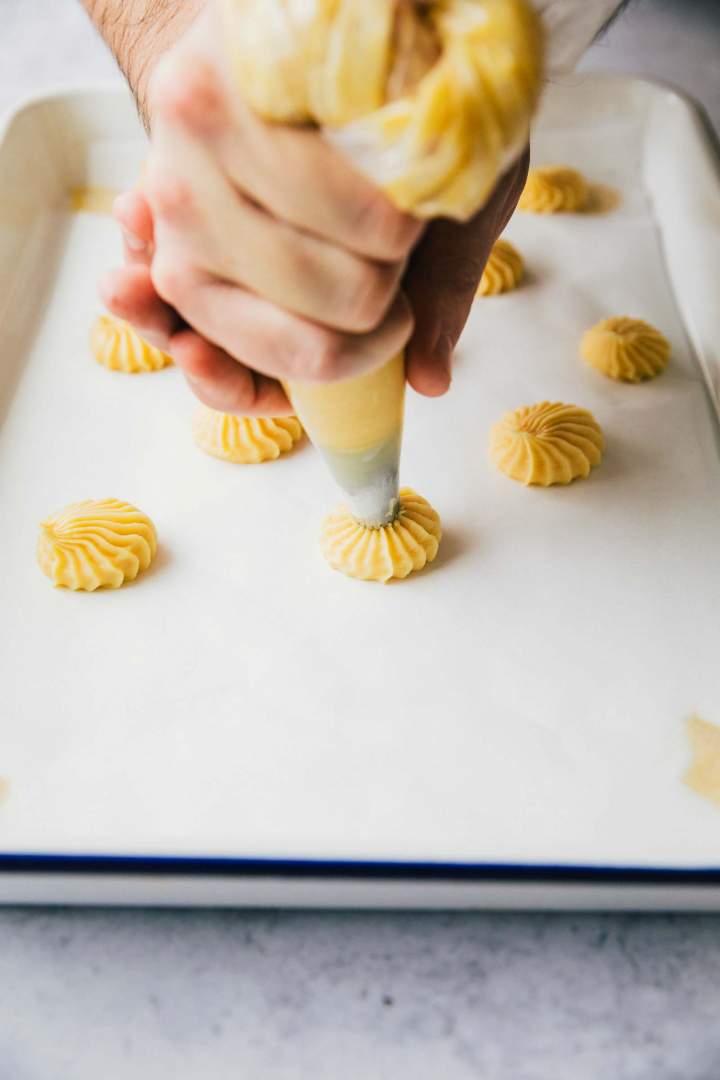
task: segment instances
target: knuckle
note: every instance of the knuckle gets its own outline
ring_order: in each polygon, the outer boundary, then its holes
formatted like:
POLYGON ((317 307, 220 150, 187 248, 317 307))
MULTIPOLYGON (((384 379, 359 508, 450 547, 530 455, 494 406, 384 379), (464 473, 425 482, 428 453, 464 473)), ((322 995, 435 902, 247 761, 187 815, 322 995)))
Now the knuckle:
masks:
POLYGON ((214 77, 208 64, 202 56, 191 55, 189 51, 176 48, 167 52, 158 62, 149 82, 148 94, 152 110, 168 120, 184 120, 188 115, 192 117, 197 112, 195 101, 200 97, 205 104, 210 101, 209 93, 215 89, 214 77))
POLYGON ((189 221, 193 215, 195 204, 192 188, 184 179, 173 172, 165 171, 155 166, 149 172, 146 183, 146 193, 153 210, 158 216, 171 220, 180 220, 189 221))
POLYGON ((343 339, 341 334, 319 327, 310 327, 301 335, 296 352, 297 366, 303 380, 315 382, 329 382, 340 378, 340 364, 343 354, 343 339))
POLYGON ((213 353, 210 349, 203 347, 193 347, 194 342, 185 343, 184 347, 175 349, 175 357, 181 365, 187 378, 191 381, 195 390, 201 389, 205 394, 211 395, 217 399, 218 395, 218 388, 216 384, 217 367, 213 353))
POLYGON ((174 307, 182 307, 184 298, 188 295, 189 279, 189 271, 182 263, 162 258, 156 258, 153 262, 151 269, 151 278, 153 286, 160 297, 174 307))
POLYGON ((367 332, 376 328, 383 319, 392 300, 397 277, 394 268, 375 266, 369 263, 360 263, 357 268, 345 292, 347 312, 347 329, 359 332, 367 332))
POLYGON ((212 70, 203 59, 198 58, 191 61, 177 80, 165 89, 165 108, 168 119, 178 122, 193 133, 202 136, 210 135, 221 125, 225 117, 224 100, 212 70))
POLYGON ((422 226, 409 215, 403 213, 393 206, 381 192, 373 192, 360 206, 356 227, 366 244, 371 244, 378 257, 390 260, 402 259, 407 255, 418 236, 422 226))

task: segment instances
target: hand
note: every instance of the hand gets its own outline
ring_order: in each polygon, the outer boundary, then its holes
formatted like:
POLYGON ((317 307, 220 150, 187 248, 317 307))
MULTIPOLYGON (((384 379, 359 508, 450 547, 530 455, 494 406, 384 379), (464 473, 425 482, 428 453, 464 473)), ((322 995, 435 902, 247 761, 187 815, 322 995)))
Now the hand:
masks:
POLYGON ((143 191, 148 206, 125 205, 126 212, 139 216, 145 250, 133 252, 133 272, 105 283, 104 294, 111 309, 130 316, 139 329, 164 335, 170 352, 186 370, 201 398, 216 406, 231 399, 234 410, 261 412, 280 392, 267 379, 322 381, 349 377, 370 370, 404 347, 413 327, 409 306, 399 286, 407 257, 422 231, 422 223, 396 210, 387 199, 324 142, 318 131, 265 124, 241 102, 214 51, 222 37, 209 8, 159 63, 149 87, 148 100, 153 140, 143 191), (151 306, 152 291, 163 301, 163 307, 151 306), (192 326, 193 336, 182 335, 182 325, 192 326))
MULTIPOLYGON (((490 250, 511 217, 526 181, 529 155, 527 151, 501 179, 488 204, 467 225, 445 220, 432 223, 412 256, 403 283, 414 313, 415 327, 406 352, 407 379, 417 392, 430 396, 442 395, 450 386, 452 352, 464 326, 490 250)), ((249 372, 196 331, 181 328, 177 313, 157 294, 148 268, 155 248, 151 210, 141 193, 132 192, 118 197, 114 213, 124 233, 126 267, 107 276, 103 288, 104 301, 112 312, 134 324, 144 337, 172 354, 185 371, 192 388, 201 399, 221 411, 280 415, 291 410, 277 382, 249 372)))
MULTIPOLYGON (((163 60, 148 95, 154 142, 145 194, 122 196, 115 212, 125 230, 127 267, 105 281, 104 298, 112 311, 134 323, 143 335, 173 354, 202 401, 226 412, 287 413, 289 406, 274 378, 331 379, 355 375, 380 363, 405 343, 414 325, 400 285, 408 256, 422 231, 421 224, 399 212, 323 142, 317 132, 266 125, 247 110, 227 82, 213 50, 217 36, 208 11, 163 60)), ((490 248, 505 225, 522 190, 527 163, 523 160, 502 179, 488 206, 467 226, 444 221, 432 223, 411 258, 404 282, 416 319, 407 355, 408 380, 420 393, 439 394, 449 387, 451 351, 462 329, 490 248)))
POLYGON ((514 212, 527 178, 530 149, 526 149, 516 163, 500 178, 487 204, 467 224, 439 218, 430 225, 413 254, 403 281, 403 287, 413 311, 414 331, 406 350, 406 369, 408 380, 415 390, 427 396, 440 396, 450 387, 452 353, 466 322, 484 269, 494 243, 503 232, 514 212))

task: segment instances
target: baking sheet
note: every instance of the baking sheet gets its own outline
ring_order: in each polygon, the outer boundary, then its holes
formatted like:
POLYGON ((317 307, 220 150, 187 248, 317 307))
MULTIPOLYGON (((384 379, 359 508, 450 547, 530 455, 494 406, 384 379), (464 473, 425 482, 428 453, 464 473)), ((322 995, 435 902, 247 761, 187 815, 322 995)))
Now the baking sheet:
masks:
POLYGON ((717 304, 700 306, 678 280, 700 281, 718 297, 719 195, 693 113, 670 92, 638 81, 591 76, 551 89, 533 147, 536 162, 563 161, 622 191, 622 204, 610 215, 560 218, 515 215, 507 234, 527 259, 529 280, 517 293, 477 303, 461 342, 452 394, 432 402, 409 393, 402 476, 440 510, 446 533, 433 568, 403 583, 376 587, 329 572, 317 550, 317 529, 338 496, 309 445, 266 467, 235 468, 200 454, 189 436, 194 403, 177 370, 132 379, 104 371, 88 356, 87 333, 97 309, 95 281, 119 259, 119 240, 109 219, 63 212, 67 189, 80 184, 123 186, 136 177, 144 146, 130 104, 122 95, 78 95, 33 107, 9 130, 15 152, 0 154, 0 262, 13 286, 1 314, 0 470, 3 570, 0 586, 0 773, 8 783, 0 811, 0 848, 6 852, 88 853, 686 867, 720 865, 719 812, 680 782, 690 756, 683 724, 692 712, 720 723, 720 445, 718 423, 700 361, 712 378, 720 332, 717 304), (71 500, 108 495, 133 501, 153 517, 162 543, 155 566, 120 592, 77 595, 51 589, 33 561, 38 521, 71 500), (488 429, 504 410, 547 398, 577 403, 594 411, 607 434, 607 458, 588 481, 563 489, 526 491, 487 463, 488 429), (656 324, 673 342, 673 362, 664 377, 638 388, 612 384, 578 361, 578 341, 585 328, 609 314, 632 314, 656 324))

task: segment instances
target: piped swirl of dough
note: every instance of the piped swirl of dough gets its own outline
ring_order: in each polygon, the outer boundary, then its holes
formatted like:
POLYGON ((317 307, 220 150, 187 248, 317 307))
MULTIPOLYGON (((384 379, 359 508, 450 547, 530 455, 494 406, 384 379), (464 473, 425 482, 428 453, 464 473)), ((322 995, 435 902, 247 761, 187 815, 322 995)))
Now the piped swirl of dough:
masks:
POLYGON ((296 417, 262 418, 238 416, 217 411, 202 405, 193 420, 193 435, 197 446, 205 452, 224 461, 245 464, 255 464, 277 459, 282 453, 289 451, 302 435, 302 426, 296 417))
POLYGON ((54 585, 76 590, 93 591, 101 587, 118 588, 125 582, 134 580, 138 574, 149 566, 157 550, 156 528, 146 515, 128 503, 113 499, 103 500, 89 500, 72 504, 42 522, 37 554, 39 566, 54 585))
POLYGON ((383 527, 373 528, 362 524, 344 507, 327 517, 322 528, 321 547, 327 560, 333 568, 358 579, 386 582, 394 578, 402 579, 433 561, 437 554, 441 537, 441 525, 439 516, 426 500, 409 488, 402 488, 400 492, 400 509, 393 522, 383 527))
POLYGON ((91 348, 94 357, 99 364, 111 370, 131 374, 157 371, 173 363, 171 357, 167 354, 143 340, 127 322, 107 315, 99 315, 93 325, 91 332, 91 348))
POLYGON ((601 428, 590 412, 576 406, 559 403, 544 402, 507 413, 491 430, 491 457, 503 473, 526 485, 550 486, 556 484, 567 484, 576 478, 588 476, 592 467, 600 464, 605 443, 601 428))
POLYGON ((421 5, 411 0, 305 0, 221 0, 227 21, 225 38, 240 91, 263 119, 295 124, 318 123, 326 137, 382 189, 399 208, 424 218, 440 215, 466 220, 485 203, 501 174, 514 161, 527 142, 530 121, 542 87, 543 29, 531 3, 522 0, 432 0, 421 5))
POLYGON ((546 166, 530 170, 525 187, 518 203, 518 209, 539 214, 549 214, 561 212, 582 212, 589 204, 590 188, 582 174, 571 168, 564 166, 546 166))
POLYGON ((581 341, 581 354, 588 363, 603 374, 615 380, 635 383, 652 378, 663 372, 669 363, 671 347, 669 342, 660 331, 644 321, 627 317, 612 317, 600 322, 586 332, 581 341))
POLYGON ((515 289, 522 280, 524 273, 524 265, 522 257, 517 249, 505 239, 500 239, 495 242, 482 276, 477 292, 477 296, 482 297, 495 296, 515 289))

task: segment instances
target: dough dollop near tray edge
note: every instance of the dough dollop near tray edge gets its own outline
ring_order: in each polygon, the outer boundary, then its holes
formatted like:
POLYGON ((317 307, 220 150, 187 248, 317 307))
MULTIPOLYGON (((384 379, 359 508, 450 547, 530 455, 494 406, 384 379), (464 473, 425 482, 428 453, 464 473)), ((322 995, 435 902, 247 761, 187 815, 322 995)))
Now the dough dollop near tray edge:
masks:
POLYGON ((604 319, 584 333, 580 346, 581 354, 588 364, 609 378, 622 382, 637 383, 653 378, 665 371, 670 360, 671 350, 670 343, 660 331, 643 320, 621 316, 604 319))
POLYGON ((90 336, 91 349, 94 357, 99 364, 112 371, 133 374, 155 372, 173 364, 172 358, 166 353, 145 341, 135 329, 127 322, 109 315, 102 314, 97 317, 91 329, 90 336))
POLYGON ((572 213, 582 212, 588 208, 590 197, 590 186, 581 172, 568 166, 560 165, 549 165, 530 169, 525 187, 518 203, 518 210, 539 214, 572 213))
POLYGON ((76 591, 94 591, 103 587, 116 589, 135 578, 150 565, 157 551, 157 536, 155 527, 147 515, 130 504, 117 499, 89 500, 71 504, 42 522, 37 552, 39 566, 54 585, 76 591))

